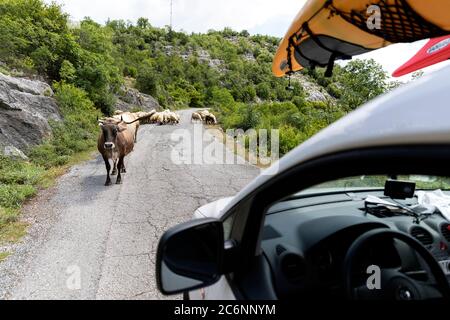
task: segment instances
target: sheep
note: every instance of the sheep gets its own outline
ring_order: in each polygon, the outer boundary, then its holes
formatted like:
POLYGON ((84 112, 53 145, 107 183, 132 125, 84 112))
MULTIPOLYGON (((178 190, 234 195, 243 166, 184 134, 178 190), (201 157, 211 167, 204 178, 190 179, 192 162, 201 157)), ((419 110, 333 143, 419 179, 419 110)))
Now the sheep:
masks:
POLYGON ((159 113, 157 112, 155 113, 151 116, 149 120, 150 120, 150 123, 156 123, 158 121, 159 113))
POLYGON ((205 116, 205 123, 210 125, 213 124, 217 124, 217 121, 215 116, 211 113, 210 113, 205 116))
POLYGON ((202 110, 197 112, 201 117, 203 122, 204 120, 205 122, 205 117, 211 113, 207 110, 202 110))
POLYGON ((170 124, 178 124, 180 121, 180 117, 177 113, 173 112, 168 109, 165 110, 160 112, 153 111, 147 114, 149 118, 146 118, 149 124, 150 123, 155 123, 159 125, 170 124))
POLYGON ((180 115, 174 112, 174 115, 176 119, 176 123, 179 124, 181 119, 180 115))
POLYGON ((191 116, 191 122, 195 122, 199 120, 200 121, 202 122, 203 120, 202 116, 197 112, 193 112, 191 116))
POLYGON ((156 123, 159 125, 161 125, 165 124, 165 118, 164 113, 158 113, 157 115, 157 119, 156 123))
POLYGON ((168 123, 173 124, 178 124, 180 119, 178 115, 174 112, 171 112, 167 114, 168 122, 168 123))

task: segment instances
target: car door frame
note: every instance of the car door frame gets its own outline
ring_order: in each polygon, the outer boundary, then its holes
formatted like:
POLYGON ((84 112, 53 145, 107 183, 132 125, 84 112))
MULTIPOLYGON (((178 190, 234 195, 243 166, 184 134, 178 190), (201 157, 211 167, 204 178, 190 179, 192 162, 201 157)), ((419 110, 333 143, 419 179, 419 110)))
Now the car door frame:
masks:
MULTIPOLYGON (((424 174, 450 177, 450 142, 449 144, 397 145, 356 149, 329 154, 302 163, 298 163, 275 175, 263 184, 254 189, 238 203, 227 211, 221 218, 222 222, 233 214, 235 215, 231 233, 231 237, 233 245, 227 252, 225 259, 226 263, 226 277, 237 299, 252 299, 245 277, 253 266, 255 259, 261 256, 261 237, 266 213, 270 206, 288 196, 317 184, 346 177, 362 175, 377 175, 390 173, 401 174, 424 174)), ((273 297, 272 292, 267 297, 273 297)), ((261 299, 261 294, 257 297, 261 299)))

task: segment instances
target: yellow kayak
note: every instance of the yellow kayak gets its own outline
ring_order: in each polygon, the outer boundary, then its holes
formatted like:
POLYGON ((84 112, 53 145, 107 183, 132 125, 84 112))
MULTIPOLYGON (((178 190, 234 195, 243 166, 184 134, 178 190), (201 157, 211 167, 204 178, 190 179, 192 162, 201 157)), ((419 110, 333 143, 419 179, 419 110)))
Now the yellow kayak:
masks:
POLYGON ((393 43, 410 42, 450 34, 450 1, 446 0, 309 0, 299 12, 282 40, 274 58, 272 69, 274 75, 280 77, 305 68, 312 68, 316 66, 327 67, 327 75, 331 74, 335 59, 349 59, 354 56, 387 46, 393 43))

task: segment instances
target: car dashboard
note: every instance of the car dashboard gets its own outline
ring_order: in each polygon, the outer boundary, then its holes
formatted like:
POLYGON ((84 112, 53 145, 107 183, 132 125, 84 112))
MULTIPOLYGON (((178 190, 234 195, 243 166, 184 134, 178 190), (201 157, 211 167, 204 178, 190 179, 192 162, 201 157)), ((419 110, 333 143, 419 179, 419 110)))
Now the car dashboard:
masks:
MULTIPOLYGON (((339 297, 343 296, 343 262, 347 251, 356 238, 370 230, 378 228, 388 228, 406 233, 422 243, 441 265, 444 272, 450 281, 450 223, 437 212, 419 223, 411 217, 406 215, 366 212, 364 198, 369 194, 388 200, 381 191, 365 192, 328 194, 319 196, 305 196, 278 203, 269 210, 266 217, 261 245, 263 253, 269 263, 274 287, 278 298, 292 298, 306 295, 310 297, 315 294, 322 296, 327 295, 339 297)), ((419 280, 427 277, 420 259, 412 249, 398 241, 384 240, 375 242, 364 252, 356 263, 360 266, 358 277, 367 277, 366 268, 370 265, 376 265, 382 268, 398 268, 419 280)), ((416 198, 402 201, 403 206, 416 203, 416 198)))

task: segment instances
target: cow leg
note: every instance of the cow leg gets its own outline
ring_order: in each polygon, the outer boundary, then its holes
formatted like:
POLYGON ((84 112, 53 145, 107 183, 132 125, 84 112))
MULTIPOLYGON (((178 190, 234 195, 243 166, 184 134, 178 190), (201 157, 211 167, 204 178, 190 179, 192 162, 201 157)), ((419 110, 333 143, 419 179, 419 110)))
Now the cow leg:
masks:
POLYGON ((117 159, 113 159, 113 169, 111 175, 116 175, 117 173, 117 159))
POLYGON ((125 167, 124 160, 123 158, 122 163, 121 173, 126 173, 126 168, 125 167))
POLYGON ((117 177, 116 184, 121 184, 122 182, 121 174, 123 165, 123 161, 124 157, 120 157, 118 163, 118 175, 117 177))
POLYGON ((107 172, 107 180, 106 178, 105 186, 107 186, 111 185, 110 172, 111 166, 107 157, 103 156, 103 157, 105 164, 107 172))

